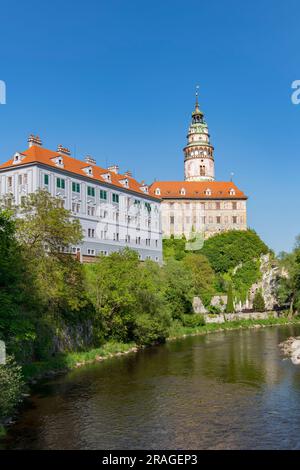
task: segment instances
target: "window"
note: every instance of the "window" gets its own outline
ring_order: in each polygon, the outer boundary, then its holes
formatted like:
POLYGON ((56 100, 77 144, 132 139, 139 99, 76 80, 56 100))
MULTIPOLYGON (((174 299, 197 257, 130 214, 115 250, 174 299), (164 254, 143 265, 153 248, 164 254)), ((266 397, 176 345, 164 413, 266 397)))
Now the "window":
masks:
POLYGON ((158 247, 158 240, 156 238, 155 242, 155 246, 158 247))
POLYGON ((21 185, 22 185, 22 175, 19 175, 18 178, 18 184, 21 185))
POLYGON ((115 193, 113 193, 112 196, 112 201, 115 203, 119 203, 119 195, 115 193))
POLYGON ((113 240, 115 241, 119 241, 119 233, 114 233, 113 236, 113 240))
POLYGON ((65 189, 65 180, 62 178, 57 178, 56 181, 56 187, 61 189, 65 189))
POLYGON ((29 175, 25 174, 23 176, 23 183, 25 186, 28 182, 28 176, 29 175))
POLYGON ((11 190, 12 184, 12 178, 10 175, 7 180, 8 184, 8 186, 11 190))
POLYGON ((91 238, 95 238, 95 229, 89 228, 88 231, 88 237, 91 238))
POLYGON ((95 207, 93 206, 88 205, 87 208, 87 214, 91 216, 95 216, 95 207))
POLYGON ((136 237, 136 244, 139 245, 140 245, 141 239, 140 237, 136 237))
POLYGON ((233 224, 236 224, 237 222, 237 216, 233 216, 232 219, 233 224))
POLYGON ((130 235, 126 235, 125 237, 125 241, 126 243, 130 243, 130 235))
POLYGON ((80 193, 80 184, 75 182, 72 182, 72 191, 75 192, 80 193))
POLYGON ((215 205, 216 203, 216 209, 219 210, 220 210, 220 202, 216 202, 215 205))
POLYGON ((76 213, 79 213, 80 211, 80 204, 78 203, 72 202, 72 211, 76 213))
POLYGON ((174 224, 174 216, 170 216, 170 224, 174 224))
POLYGON ((49 182, 49 175, 48 174, 44 174, 44 185, 48 186, 49 182))
POLYGON ((160 188, 156 188, 155 193, 156 195, 160 195, 160 188))
POLYGON ((222 217, 218 216, 216 218, 216 223, 219 224, 221 223, 221 218, 222 217))
POLYGON ((205 167, 205 165, 200 165, 200 176, 205 176, 206 172, 205 167))
POLYGON ((94 256, 95 254, 95 250, 93 249, 88 249, 87 252, 88 255, 90 255, 94 256))
POLYGON ((100 199, 105 200, 107 200, 107 191, 103 190, 100 190, 100 199))
POLYGON ((95 197, 95 188, 90 186, 87 187, 87 192, 88 196, 95 197))
POLYGON ((149 213, 150 211, 151 213, 151 204, 149 202, 145 202, 145 206, 149 213))
POLYGON ((237 209, 237 202, 232 202, 232 209, 235 210, 237 209))

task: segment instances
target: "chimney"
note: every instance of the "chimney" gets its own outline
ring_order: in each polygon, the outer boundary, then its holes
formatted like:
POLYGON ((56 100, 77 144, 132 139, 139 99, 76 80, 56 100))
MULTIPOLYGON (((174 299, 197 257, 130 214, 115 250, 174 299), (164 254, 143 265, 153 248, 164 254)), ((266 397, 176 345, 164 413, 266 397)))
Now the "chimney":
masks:
POLYGON ((42 146, 42 142, 40 138, 38 137, 40 136, 35 136, 32 134, 31 134, 28 139, 28 142, 29 148, 35 145, 36 146, 40 146, 40 147, 42 146))
POLYGON ((132 172, 129 170, 128 170, 123 174, 127 177, 132 177, 132 172))
POLYGON ((119 166, 117 165, 112 165, 108 167, 108 170, 115 173, 116 174, 118 174, 119 168, 119 166))
POLYGON ((70 150, 68 148, 64 147, 63 147, 60 143, 57 148, 57 152, 64 155, 70 156, 71 154, 70 150))
POLYGON ((84 160, 85 160, 85 162, 91 165, 96 165, 96 160, 91 156, 87 155, 84 160))

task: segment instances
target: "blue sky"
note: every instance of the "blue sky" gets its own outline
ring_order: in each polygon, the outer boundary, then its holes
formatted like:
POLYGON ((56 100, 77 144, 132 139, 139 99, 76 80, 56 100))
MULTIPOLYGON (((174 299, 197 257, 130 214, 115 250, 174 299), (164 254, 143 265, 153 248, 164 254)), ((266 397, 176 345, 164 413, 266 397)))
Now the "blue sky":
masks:
POLYGON ((181 180, 183 176, 183 149, 194 100, 195 84, 200 84, 200 103, 208 123, 215 152, 217 180, 228 180, 232 171, 235 175, 234 182, 249 195, 248 222, 275 251, 291 249, 296 235, 300 232, 299 189, 300 107, 291 103, 291 82, 300 78, 300 6, 298 1, 254 0, 243 3, 239 0, 185 1, 170 0, 128 1, 107 0, 24 2, 11 0, 1 2, 0 55, 0 78, 7 84, 7 105, 0 105, 0 162, 6 161, 16 150, 25 150, 29 133, 40 134, 45 147, 55 149, 59 143, 69 147, 78 159, 91 153, 100 165, 119 163, 122 170, 131 169, 137 179, 152 182, 154 178, 165 180, 181 180))

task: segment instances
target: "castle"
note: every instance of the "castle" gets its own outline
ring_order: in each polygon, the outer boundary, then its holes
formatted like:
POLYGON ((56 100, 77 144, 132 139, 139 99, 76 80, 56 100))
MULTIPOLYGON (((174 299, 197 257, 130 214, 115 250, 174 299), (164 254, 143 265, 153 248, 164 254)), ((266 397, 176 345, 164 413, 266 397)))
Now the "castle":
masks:
POLYGON ((197 91, 195 108, 192 114, 192 120, 188 130, 187 143, 184 149, 184 181, 156 181, 151 185, 149 190, 151 194, 161 198, 161 216, 163 237, 173 236, 191 238, 196 234, 200 234, 204 239, 210 236, 226 230, 247 230, 247 197, 232 181, 226 182, 215 181, 214 148, 211 143, 207 124, 204 119, 204 115, 199 107, 197 91))
POLYGON ((198 103, 198 94, 196 94, 196 101, 184 151, 185 181, 156 181, 150 187, 135 180, 130 172, 120 173, 117 164, 106 168, 99 167, 91 156, 87 156, 84 161, 73 158, 70 151, 60 144, 55 151, 44 148, 39 137, 31 135, 28 140, 29 146, 25 151, 17 152, 6 162, 0 166, 0 195, 10 196, 18 206, 24 196, 39 189, 45 189, 53 196, 60 198, 64 207, 71 211, 72 216, 79 219, 83 229, 84 238, 80 246, 61 247, 61 250, 72 253, 85 261, 91 261, 99 254, 107 255, 112 252, 128 247, 137 251, 141 260, 150 259, 158 262, 162 262, 162 237, 182 237, 183 233, 188 240, 196 234, 204 239, 222 231, 235 229, 246 230, 247 224, 246 195, 232 182, 215 182, 214 159, 214 149, 210 142, 208 127, 198 103))

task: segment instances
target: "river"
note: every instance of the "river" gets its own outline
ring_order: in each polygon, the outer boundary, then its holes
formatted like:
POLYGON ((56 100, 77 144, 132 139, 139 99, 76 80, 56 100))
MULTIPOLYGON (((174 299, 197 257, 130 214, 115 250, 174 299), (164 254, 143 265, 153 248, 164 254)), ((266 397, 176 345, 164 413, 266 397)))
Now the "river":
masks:
POLYGON ((63 376, 44 381, 33 387, 32 392, 16 422, 9 430, 6 438, 2 443, 2 448, 11 449, 220 449, 300 449, 300 367, 281 357, 278 343, 292 335, 300 335, 300 326, 281 326, 247 330, 230 331, 201 336, 189 337, 120 357, 114 358, 73 371, 63 376))

